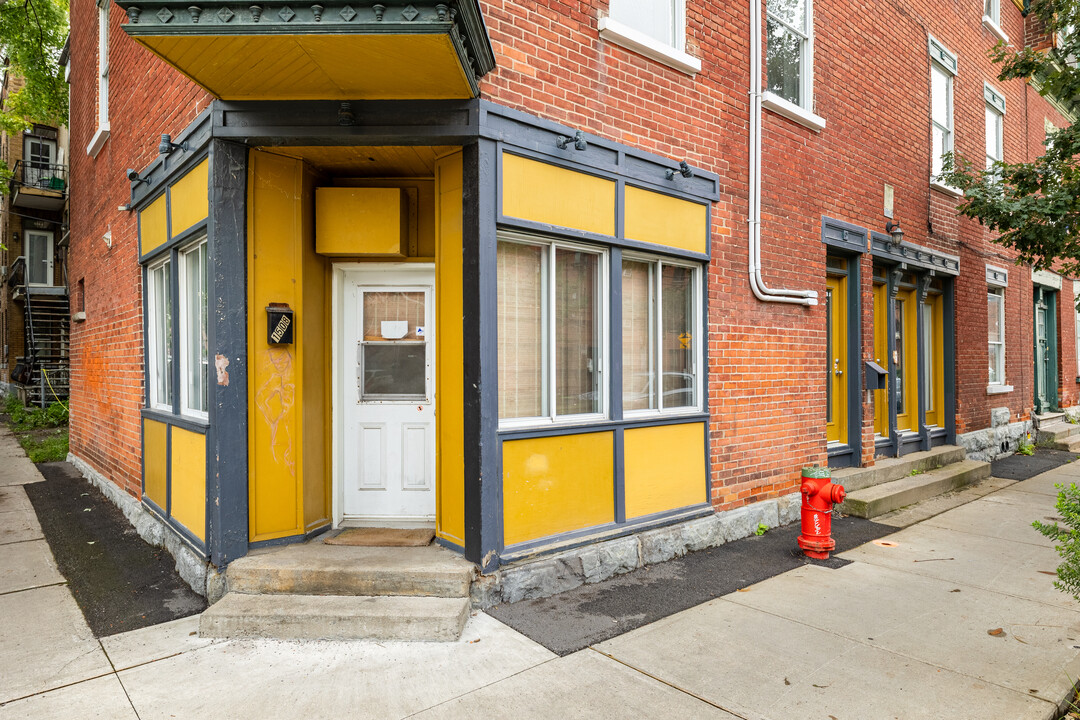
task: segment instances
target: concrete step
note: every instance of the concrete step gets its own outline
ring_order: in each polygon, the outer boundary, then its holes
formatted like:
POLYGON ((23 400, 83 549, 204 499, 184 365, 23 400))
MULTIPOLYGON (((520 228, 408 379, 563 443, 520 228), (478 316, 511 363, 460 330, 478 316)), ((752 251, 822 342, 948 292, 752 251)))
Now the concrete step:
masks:
POLYGON ((438 546, 416 547, 362 547, 334 546, 312 542, 268 551, 252 553, 229 564, 226 575, 229 592, 277 594, 363 596, 406 596, 467 598, 476 567, 454 553, 438 546))
POLYGON ((840 508, 841 513, 866 518, 872 518, 990 477, 991 468, 989 463, 971 460, 965 460, 938 469, 850 492, 840 508))
POLYGON ((1080 424, 1074 424, 1066 422, 1058 421, 1040 427, 1037 434, 1037 441, 1039 444, 1057 449, 1068 449, 1068 445, 1070 440, 1080 435, 1080 424))
POLYGON ((467 598, 340 596, 296 595, 252 595, 230 592, 203 613, 200 620, 199 636, 210 638, 251 637, 285 639, 362 639, 420 641, 453 641, 459 639, 470 612, 470 604, 467 598))
POLYGON ((873 467, 863 468, 845 468, 837 470, 832 473, 833 482, 844 486, 849 493, 855 491, 907 477, 914 471, 925 472, 965 460, 964 450, 957 446, 946 445, 935 447, 928 451, 915 452, 899 458, 891 458, 879 459, 873 467))

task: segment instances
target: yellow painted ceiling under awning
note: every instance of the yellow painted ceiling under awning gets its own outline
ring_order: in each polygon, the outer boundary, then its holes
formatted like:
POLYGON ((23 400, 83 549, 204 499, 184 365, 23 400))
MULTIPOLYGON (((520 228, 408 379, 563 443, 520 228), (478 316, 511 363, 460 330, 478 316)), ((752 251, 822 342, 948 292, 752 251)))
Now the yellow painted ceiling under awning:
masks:
POLYGON ((473 97, 469 80, 448 34, 347 34, 261 35, 162 36, 139 36, 135 39, 217 97, 232 100, 462 99, 473 97))

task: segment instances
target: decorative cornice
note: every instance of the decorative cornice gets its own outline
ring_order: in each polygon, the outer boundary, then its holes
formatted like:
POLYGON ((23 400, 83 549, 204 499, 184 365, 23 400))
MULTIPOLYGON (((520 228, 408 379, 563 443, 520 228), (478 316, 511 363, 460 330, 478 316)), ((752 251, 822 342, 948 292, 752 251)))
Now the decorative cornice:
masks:
POLYGON ((873 256, 889 259, 895 262, 937 272, 946 275, 955 276, 959 274, 959 258, 908 243, 894 244, 889 236, 878 233, 871 233, 871 249, 873 256))
POLYGON ((1008 287, 1008 270, 1004 268, 988 265, 986 267, 986 281, 988 285, 996 287, 1008 287))
POLYGON ((495 68, 495 58, 477 0, 451 0, 447 2, 376 3, 365 0, 341 0, 337 2, 297 2, 293 0, 262 0, 243 2, 172 0, 116 0, 116 4, 125 11, 129 22, 122 27, 131 36, 240 35, 449 34, 464 63, 478 78, 495 68))

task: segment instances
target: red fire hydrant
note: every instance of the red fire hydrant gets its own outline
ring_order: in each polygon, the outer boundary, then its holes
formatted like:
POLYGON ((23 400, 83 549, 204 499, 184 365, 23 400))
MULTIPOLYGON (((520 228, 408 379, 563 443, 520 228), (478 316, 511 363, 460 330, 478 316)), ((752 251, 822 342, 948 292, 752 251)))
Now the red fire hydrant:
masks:
POLYGON ((832 506, 843 502, 846 494, 843 486, 831 483, 829 469, 814 466, 803 468, 801 490, 802 496, 801 519, 801 533, 796 540, 806 556, 817 559, 828 559, 830 551, 835 548, 835 541, 831 536, 831 516, 832 506))

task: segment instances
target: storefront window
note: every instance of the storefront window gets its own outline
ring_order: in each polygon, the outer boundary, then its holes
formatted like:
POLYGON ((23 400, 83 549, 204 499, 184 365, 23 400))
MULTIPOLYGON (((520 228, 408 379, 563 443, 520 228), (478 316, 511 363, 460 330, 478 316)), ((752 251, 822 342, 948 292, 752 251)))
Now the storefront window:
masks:
POLYGON ((171 262, 167 259, 147 270, 147 313, 149 375, 150 403, 151 407, 168 411, 172 411, 172 378, 173 358, 172 353, 171 262))

